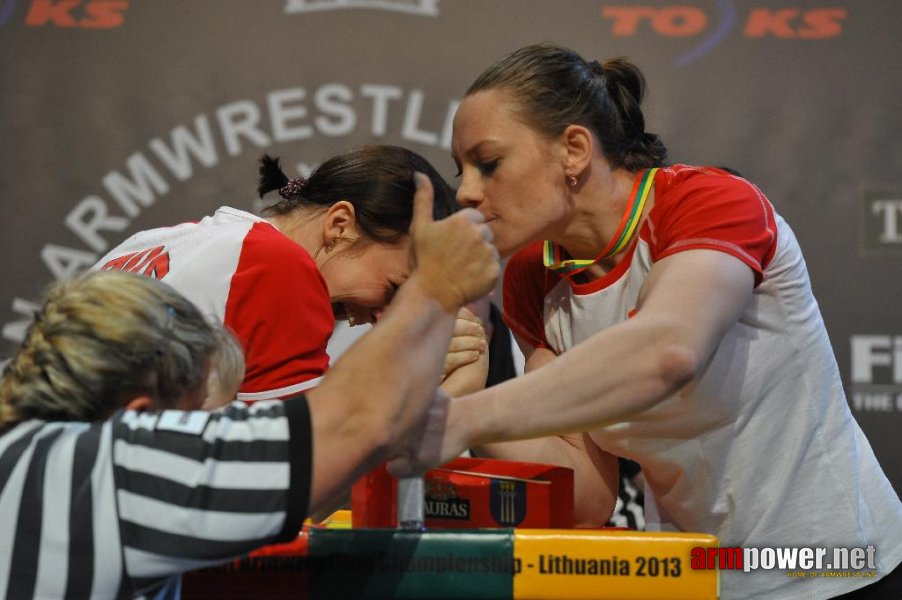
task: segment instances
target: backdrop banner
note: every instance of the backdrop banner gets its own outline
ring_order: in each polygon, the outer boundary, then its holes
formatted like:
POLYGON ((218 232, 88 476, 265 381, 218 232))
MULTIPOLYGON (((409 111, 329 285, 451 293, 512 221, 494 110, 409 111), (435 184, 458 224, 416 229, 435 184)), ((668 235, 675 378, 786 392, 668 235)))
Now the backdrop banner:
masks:
POLYGON ((902 283, 902 34, 902 4, 897 0, 568 0, 153 0, 0 0, 0 332, 0 358, 9 358, 28 325, 37 299, 51 281, 75 276, 136 230, 200 218, 222 204, 255 211, 256 161, 263 152, 280 156, 289 173, 303 173, 330 155, 367 142, 408 146, 431 160, 453 184, 455 168, 449 152, 452 119, 462 94, 478 73, 503 54, 528 43, 551 41, 570 46, 591 60, 625 56, 641 66, 648 79, 647 129, 663 136, 673 162, 730 166, 758 184, 797 232, 843 376, 849 403, 897 490, 902 490, 902 283))

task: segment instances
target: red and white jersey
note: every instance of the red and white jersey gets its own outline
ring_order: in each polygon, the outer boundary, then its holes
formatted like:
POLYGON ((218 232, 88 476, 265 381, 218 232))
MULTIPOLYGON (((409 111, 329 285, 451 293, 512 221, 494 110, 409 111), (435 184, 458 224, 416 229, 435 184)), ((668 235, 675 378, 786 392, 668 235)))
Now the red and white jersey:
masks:
POLYGON ((169 284, 195 304, 203 314, 224 324, 234 333, 243 346, 246 359, 246 373, 238 398, 246 402, 290 396, 316 385, 330 362, 325 348, 335 324, 327 286, 309 253, 264 220, 250 213, 225 207, 197 222, 139 232, 108 253, 94 268, 124 270, 155 277, 169 284))
MULTIPOLYGON (((631 248, 610 273, 589 283, 573 284, 543 268, 541 243, 513 255, 505 270, 503 303, 507 325, 524 341, 560 354, 608 327, 626 321, 636 309, 638 296, 654 263, 683 250, 704 248, 725 252, 746 263, 757 275, 753 297, 741 319, 728 330, 702 375, 678 393, 629 420, 590 432, 602 450, 640 463, 647 482, 646 515, 648 529, 714 533, 724 547, 876 546, 880 573, 887 573, 902 560, 902 506, 848 407, 830 342, 811 289, 804 260, 793 233, 760 191, 745 180, 715 169, 679 165, 661 169, 654 178, 655 203, 631 248)), ((868 584, 868 580, 809 578, 801 586, 798 579, 763 571, 750 573, 723 571, 724 598, 799 598, 828 597, 868 584)))

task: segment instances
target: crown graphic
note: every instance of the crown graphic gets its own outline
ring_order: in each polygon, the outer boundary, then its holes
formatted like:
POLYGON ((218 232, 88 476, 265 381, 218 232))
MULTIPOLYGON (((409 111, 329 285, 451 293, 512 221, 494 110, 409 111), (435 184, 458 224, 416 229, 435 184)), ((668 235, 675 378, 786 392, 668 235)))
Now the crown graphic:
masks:
POLYGON ((285 13, 290 14, 316 12, 347 9, 366 9, 383 10, 424 16, 439 17, 438 4, 439 0, 286 0, 285 13))

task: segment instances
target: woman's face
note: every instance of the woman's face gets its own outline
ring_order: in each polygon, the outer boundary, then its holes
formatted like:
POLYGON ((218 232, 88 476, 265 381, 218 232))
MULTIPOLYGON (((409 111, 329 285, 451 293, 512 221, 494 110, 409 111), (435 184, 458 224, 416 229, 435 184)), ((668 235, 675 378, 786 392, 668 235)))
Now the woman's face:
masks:
POLYGON ((568 207, 565 174, 566 149, 563 145, 542 135, 516 118, 508 91, 495 89, 477 92, 465 98, 459 108, 454 121, 452 151, 460 173, 457 201, 460 205, 475 208, 484 215, 494 234, 494 242, 503 258, 533 242, 553 237, 553 232, 561 228, 568 217, 568 207))
POLYGON ((409 248, 409 237, 404 237, 400 242, 389 244, 377 242, 357 241, 365 246, 359 249, 355 247, 335 248, 333 257, 321 263, 320 270, 327 284, 332 302, 337 305, 338 317, 347 316, 352 324, 373 323, 392 299, 399 286, 408 278, 410 271, 408 252, 409 248))

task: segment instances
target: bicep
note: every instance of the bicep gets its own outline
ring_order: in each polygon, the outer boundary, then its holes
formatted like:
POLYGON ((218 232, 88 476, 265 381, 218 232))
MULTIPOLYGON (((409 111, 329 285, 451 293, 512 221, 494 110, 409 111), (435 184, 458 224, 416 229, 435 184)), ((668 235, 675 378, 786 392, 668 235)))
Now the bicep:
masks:
POLYGON ((651 270, 639 297, 635 319, 639 321, 662 318, 672 323, 678 332, 680 342, 687 345, 704 360, 708 358, 728 329, 738 320, 749 304, 754 288, 754 272, 750 267, 732 255, 714 250, 694 249, 674 254, 657 262, 651 270))

